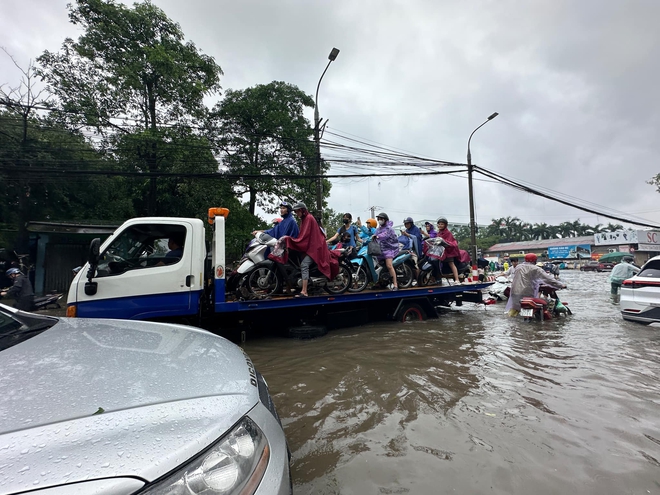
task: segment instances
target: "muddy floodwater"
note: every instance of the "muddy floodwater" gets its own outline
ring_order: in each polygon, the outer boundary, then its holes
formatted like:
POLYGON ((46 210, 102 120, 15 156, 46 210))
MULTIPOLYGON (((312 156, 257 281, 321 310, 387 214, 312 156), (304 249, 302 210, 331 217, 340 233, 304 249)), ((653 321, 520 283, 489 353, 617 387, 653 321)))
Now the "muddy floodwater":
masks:
POLYGON ((624 322, 609 300, 608 273, 561 272, 570 289, 561 292, 575 314, 567 319, 528 323, 504 316, 504 303, 483 308, 468 303, 435 320, 407 323, 385 323, 333 331, 321 338, 309 341, 270 339, 245 342, 244 347, 267 380, 284 426, 291 451, 294 494, 635 494, 660 493, 660 328, 624 322))

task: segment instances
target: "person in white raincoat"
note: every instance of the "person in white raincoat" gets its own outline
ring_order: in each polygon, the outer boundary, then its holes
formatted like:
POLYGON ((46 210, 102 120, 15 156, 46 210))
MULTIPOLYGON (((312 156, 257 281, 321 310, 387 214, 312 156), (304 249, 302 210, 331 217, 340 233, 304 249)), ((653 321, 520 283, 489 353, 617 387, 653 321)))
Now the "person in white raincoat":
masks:
POLYGON ((566 285, 547 273, 541 268, 536 266, 537 256, 532 253, 525 254, 525 262, 519 265, 515 270, 511 287, 511 292, 506 306, 509 316, 517 316, 521 309, 521 301, 523 297, 538 297, 539 285, 548 285, 559 289, 566 288, 566 285))

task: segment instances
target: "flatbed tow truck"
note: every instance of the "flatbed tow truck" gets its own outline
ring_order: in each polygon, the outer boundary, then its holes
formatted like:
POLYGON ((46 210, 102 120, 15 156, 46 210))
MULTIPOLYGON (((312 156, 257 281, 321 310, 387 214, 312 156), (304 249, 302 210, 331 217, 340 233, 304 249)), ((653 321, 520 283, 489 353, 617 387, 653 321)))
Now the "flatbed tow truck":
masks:
POLYGON ((234 340, 244 340, 249 337, 275 334, 306 338, 323 335, 329 329, 363 324, 379 320, 418 320, 438 317, 438 308, 460 305, 464 302, 483 303, 482 291, 493 282, 476 282, 452 285, 417 287, 396 291, 376 290, 301 298, 286 296, 243 300, 234 294, 226 294, 225 225, 229 211, 224 208, 209 208, 208 219, 212 232, 210 245, 207 249, 205 226, 201 219, 168 217, 144 217, 130 219, 123 224, 101 245, 98 239, 91 242, 89 261, 76 275, 69 290, 67 304, 67 317, 117 318, 177 322, 199 326, 234 340), (169 251, 174 245, 181 248, 169 251))

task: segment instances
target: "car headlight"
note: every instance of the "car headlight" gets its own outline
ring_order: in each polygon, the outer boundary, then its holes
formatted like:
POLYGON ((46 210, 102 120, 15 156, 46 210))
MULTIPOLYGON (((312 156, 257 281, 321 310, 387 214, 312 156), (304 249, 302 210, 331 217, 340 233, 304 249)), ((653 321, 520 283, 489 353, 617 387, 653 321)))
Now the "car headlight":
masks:
POLYGON ((148 487, 142 494, 177 495, 210 495, 251 494, 256 490, 267 467, 270 453, 268 443, 258 426, 249 417, 244 417, 232 430, 206 451, 161 480, 148 487))

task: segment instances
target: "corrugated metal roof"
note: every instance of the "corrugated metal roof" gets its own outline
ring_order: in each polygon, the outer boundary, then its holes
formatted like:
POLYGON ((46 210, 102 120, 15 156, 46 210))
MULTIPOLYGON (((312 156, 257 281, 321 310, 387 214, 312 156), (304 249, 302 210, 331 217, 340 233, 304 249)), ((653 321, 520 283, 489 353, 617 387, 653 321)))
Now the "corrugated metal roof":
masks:
POLYGON ((594 238, 593 234, 588 236, 562 238, 526 241, 503 243, 499 243, 487 249, 486 251, 491 253, 496 252, 501 252, 521 250, 533 250, 546 249, 549 247, 566 246, 584 244, 594 245, 594 238))

